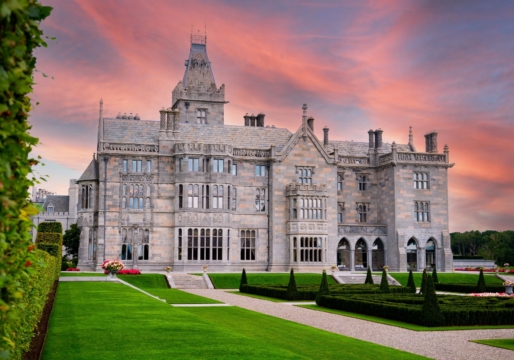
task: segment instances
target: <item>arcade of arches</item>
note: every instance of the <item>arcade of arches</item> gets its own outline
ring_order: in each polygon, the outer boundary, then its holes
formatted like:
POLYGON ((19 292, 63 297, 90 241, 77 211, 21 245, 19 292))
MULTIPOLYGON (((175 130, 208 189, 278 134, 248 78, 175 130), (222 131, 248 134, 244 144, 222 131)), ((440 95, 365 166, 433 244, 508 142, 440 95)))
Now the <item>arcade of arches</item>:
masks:
MULTIPOLYGON (((380 271, 386 264, 386 253, 383 241, 379 238, 375 239, 371 248, 369 248, 365 240, 361 238, 356 242, 354 250, 351 248, 349 240, 343 237, 338 243, 337 256, 337 265, 339 269, 344 271, 357 270, 365 270, 368 266, 374 271, 380 271)), ((427 242, 424 248, 419 247, 416 239, 412 238, 407 242, 406 255, 407 270, 411 269, 414 271, 420 270, 426 267, 430 268, 437 264, 436 255, 436 241, 431 237, 427 242)))

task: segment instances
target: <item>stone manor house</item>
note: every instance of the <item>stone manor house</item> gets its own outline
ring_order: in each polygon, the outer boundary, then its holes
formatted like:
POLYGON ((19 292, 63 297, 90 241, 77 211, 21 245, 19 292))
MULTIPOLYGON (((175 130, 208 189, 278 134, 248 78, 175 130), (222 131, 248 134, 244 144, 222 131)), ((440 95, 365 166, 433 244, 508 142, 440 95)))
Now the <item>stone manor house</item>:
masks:
POLYGON ((119 114, 112 118, 104 117, 102 101, 100 107, 97 154, 78 181, 78 223, 82 231, 78 266, 84 270, 100 270, 104 259, 122 259, 127 268, 161 272, 168 265, 175 271, 199 272, 205 264, 210 271, 288 271, 291 267, 298 271, 320 271, 336 264, 341 270, 381 269, 385 264, 393 271, 419 270, 436 264, 439 271, 452 271, 452 257, 448 227, 448 185, 449 151, 447 145, 439 152, 436 131, 425 134, 425 151, 415 150, 411 128, 408 144, 384 143, 382 129, 368 130, 369 142, 331 141, 327 127, 321 140, 314 134, 315 118, 308 116, 306 104, 295 131, 265 125, 265 114, 245 115, 240 126, 224 124, 225 86, 217 87, 206 49, 206 37, 192 36, 184 77, 173 90, 171 107, 161 108, 159 121, 141 120, 138 115, 119 114))

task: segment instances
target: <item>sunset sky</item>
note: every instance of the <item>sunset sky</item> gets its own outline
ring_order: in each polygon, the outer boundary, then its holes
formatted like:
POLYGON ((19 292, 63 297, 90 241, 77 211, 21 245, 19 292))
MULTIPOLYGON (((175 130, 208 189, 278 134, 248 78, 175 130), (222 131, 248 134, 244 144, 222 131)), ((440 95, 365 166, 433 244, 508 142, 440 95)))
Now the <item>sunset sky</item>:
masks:
POLYGON ((70 178, 78 178, 88 165, 96 148, 99 101, 103 97, 105 117, 115 117, 118 112, 137 113, 145 120, 159 120, 159 108, 171 106, 171 92, 184 73, 184 61, 188 56, 192 26, 203 34, 205 24, 207 29, 207 48, 217 85, 226 84, 225 124, 243 125, 243 114, 265 112, 267 124, 295 131, 301 125, 302 103, 308 103, 308 113, 316 118, 316 135, 322 139, 322 127, 330 127, 330 140, 350 140, 366 142, 369 129, 383 128, 385 142, 407 143, 409 125, 413 126, 414 142, 418 150, 424 150, 424 134, 431 130, 438 131, 439 151, 448 143, 451 161, 457 164, 449 171, 450 231, 514 229, 514 1, 431 0, 427 1, 203 1, 41 0, 42 4, 54 7, 52 14, 42 24, 44 34, 57 39, 36 52, 38 70, 33 101, 39 103, 31 114, 32 134, 41 140, 34 153, 42 156, 45 164, 37 172, 51 176, 41 187, 66 195, 70 178))

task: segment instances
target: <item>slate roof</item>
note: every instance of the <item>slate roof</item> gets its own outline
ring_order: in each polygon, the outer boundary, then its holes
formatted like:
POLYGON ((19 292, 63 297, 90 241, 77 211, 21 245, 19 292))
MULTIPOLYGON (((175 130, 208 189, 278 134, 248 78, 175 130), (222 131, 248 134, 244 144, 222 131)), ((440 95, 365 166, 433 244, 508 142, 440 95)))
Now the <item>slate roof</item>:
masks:
MULTIPOLYGON (((180 123, 180 141, 187 142, 197 142, 211 144, 219 143, 231 145, 236 148, 269 149, 271 145, 275 145, 278 152, 282 149, 292 135, 288 129, 283 128, 261 127, 251 127, 231 125, 187 124, 180 123)), ((138 121, 114 119, 104 119, 104 141, 115 143, 157 143, 160 126, 159 121, 152 121, 142 120, 138 121)))
MULTIPOLYGON (((78 181, 93 180, 98 180, 98 161, 95 159, 93 159, 88 166, 84 172, 78 180, 78 181)), ((137 120, 132 122, 137 123, 137 120)))
POLYGON ((47 196, 43 205, 43 208, 46 213, 48 206, 49 204, 50 206, 50 204, 54 206, 54 212, 68 212, 69 210, 69 196, 59 195, 47 195, 47 196))

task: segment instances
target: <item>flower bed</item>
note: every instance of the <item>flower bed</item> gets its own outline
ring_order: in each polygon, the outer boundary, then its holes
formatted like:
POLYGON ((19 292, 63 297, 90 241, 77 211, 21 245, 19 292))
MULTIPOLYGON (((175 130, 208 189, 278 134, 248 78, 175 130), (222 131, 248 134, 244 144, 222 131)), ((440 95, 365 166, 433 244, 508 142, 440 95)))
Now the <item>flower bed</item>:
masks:
POLYGON ((514 274, 514 270, 510 270, 507 268, 502 268, 497 270, 493 268, 489 268, 471 267, 467 267, 465 268, 456 268, 453 270, 458 271, 479 271, 482 269, 483 272, 496 273, 494 272, 505 273, 514 274))
POLYGON ((117 273, 120 275, 141 275, 141 272, 139 270, 133 269, 128 269, 124 270, 121 270, 117 273))
POLYGON ((466 296, 481 297, 514 297, 514 294, 510 294, 510 295, 504 292, 501 293, 498 292, 494 293, 471 293, 466 296))
MULTIPOLYGON (((385 318, 415 324, 422 325, 422 316, 423 296, 411 294, 397 294, 393 295, 379 294, 371 295, 355 294, 346 294, 342 296, 326 295, 318 298, 318 305, 329 308, 385 318)), ((495 297, 455 296, 438 296, 438 302, 445 320, 445 326, 499 325, 514 325, 514 299, 510 297, 495 297)))
POLYGON ((79 268, 75 268, 69 267, 71 268, 67 268, 66 271, 74 271, 72 272, 80 271, 80 269, 79 268))

